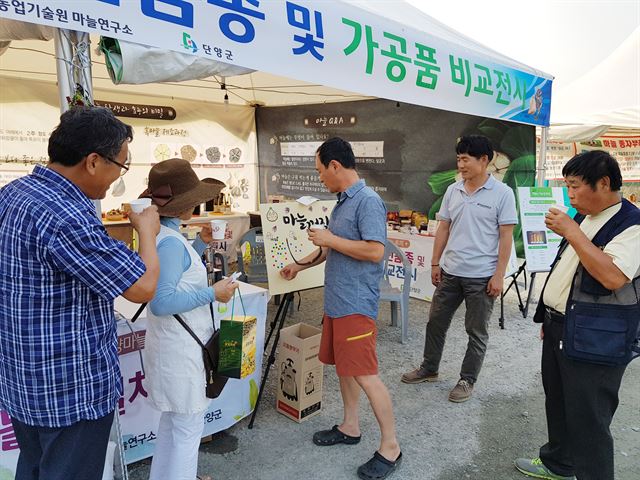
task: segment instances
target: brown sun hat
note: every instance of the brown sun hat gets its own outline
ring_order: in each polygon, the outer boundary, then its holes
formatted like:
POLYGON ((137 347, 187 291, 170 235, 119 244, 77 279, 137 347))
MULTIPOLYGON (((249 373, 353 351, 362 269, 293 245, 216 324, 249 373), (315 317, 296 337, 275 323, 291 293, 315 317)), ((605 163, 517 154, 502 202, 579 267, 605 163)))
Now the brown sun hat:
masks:
POLYGON ((195 207, 212 199, 218 195, 225 184, 219 181, 211 182, 212 178, 201 182, 188 160, 174 158, 160 162, 152 167, 149 173, 148 189, 140 196, 150 198, 153 204, 157 206, 160 216, 175 217, 195 207))

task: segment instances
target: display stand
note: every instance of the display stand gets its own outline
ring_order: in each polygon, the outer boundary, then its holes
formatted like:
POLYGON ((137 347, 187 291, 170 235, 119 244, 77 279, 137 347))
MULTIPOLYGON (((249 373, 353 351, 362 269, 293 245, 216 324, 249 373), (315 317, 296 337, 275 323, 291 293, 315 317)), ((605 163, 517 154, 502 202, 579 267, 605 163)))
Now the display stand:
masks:
POLYGON ((275 316, 270 325, 270 330, 264 345, 264 349, 266 350, 272 335, 275 331, 275 335, 272 346, 262 378, 258 395, 248 428, 252 429, 255 420, 271 366, 275 363, 276 353, 280 335, 280 332, 283 327, 286 316, 290 306, 293 302, 295 292, 289 292, 284 294, 275 316))
POLYGON ((538 272, 533 272, 529 275, 531 276, 530 281, 529 289, 526 302, 525 308, 523 312, 524 317, 526 318, 534 289, 536 274, 538 272))
POLYGON ((527 283, 526 260, 518 269, 516 272, 509 276, 511 281, 506 289, 501 293, 500 300, 500 310, 499 325, 501 329, 505 329, 504 322, 504 297, 512 287, 514 287, 518 298, 519 309, 523 315, 523 319, 527 317, 532 295, 535 279, 536 272, 530 273, 530 278, 529 287, 525 303, 523 303, 521 293, 518 284, 518 277, 523 274, 524 278, 524 289, 527 290, 527 283))

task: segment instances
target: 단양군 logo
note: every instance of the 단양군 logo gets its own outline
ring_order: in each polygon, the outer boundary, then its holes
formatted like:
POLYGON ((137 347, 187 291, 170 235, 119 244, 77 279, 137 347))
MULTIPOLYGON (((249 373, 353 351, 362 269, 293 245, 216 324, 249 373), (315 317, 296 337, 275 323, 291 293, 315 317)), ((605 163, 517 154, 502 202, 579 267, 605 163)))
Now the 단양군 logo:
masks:
POLYGON ((187 32, 183 32, 182 46, 186 49, 189 50, 193 53, 197 52, 198 48, 196 43, 187 32))

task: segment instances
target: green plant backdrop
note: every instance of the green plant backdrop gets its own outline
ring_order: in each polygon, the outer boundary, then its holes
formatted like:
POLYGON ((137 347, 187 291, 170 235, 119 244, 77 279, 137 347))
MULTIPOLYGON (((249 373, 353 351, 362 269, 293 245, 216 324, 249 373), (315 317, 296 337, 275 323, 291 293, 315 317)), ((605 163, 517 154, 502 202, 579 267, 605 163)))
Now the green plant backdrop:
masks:
MULTIPOLYGON (((513 189, 517 201, 517 187, 525 186, 534 186, 536 171, 535 140, 532 136, 532 131, 530 127, 518 125, 491 119, 484 119, 475 128, 464 134, 479 134, 487 136, 491 141, 495 150, 508 158, 510 162, 503 176, 502 181, 513 189)), ((457 169, 434 172, 428 179, 429 188, 437 198, 431 206, 428 213, 429 219, 434 219, 441 206, 443 196, 447 188, 456 181, 457 169)), ((521 224, 519 220, 514 230, 514 237, 517 256, 524 257, 524 249, 521 231, 521 224)), ((519 203, 517 202, 518 219, 520 214, 519 203)))

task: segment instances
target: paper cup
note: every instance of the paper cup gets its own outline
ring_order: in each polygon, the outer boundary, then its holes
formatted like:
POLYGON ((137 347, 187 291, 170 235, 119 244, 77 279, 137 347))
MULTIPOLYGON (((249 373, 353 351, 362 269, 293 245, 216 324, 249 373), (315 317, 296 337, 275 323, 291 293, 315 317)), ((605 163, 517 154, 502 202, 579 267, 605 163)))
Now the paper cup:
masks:
POLYGON ((151 199, 149 198, 138 198, 140 199, 131 200, 129 203, 131 210, 135 213, 140 213, 146 208, 150 206, 151 206, 151 199))
POLYGON ((311 230, 323 230, 327 228, 325 225, 313 225, 308 228, 311 230))
POLYGON ((224 240, 225 236, 227 221, 225 220, 221 220, 215 219, 217 220, 211 220, 212 236, 213 240, 224 240))
POLYGON ((549 208, 553 208, 557 209, 566 214, 568 211, 570 207, 567 206, 563 204, 554 204, 549 207, 549 208))

